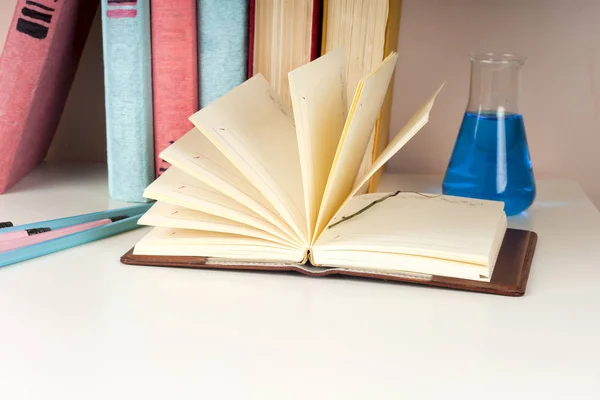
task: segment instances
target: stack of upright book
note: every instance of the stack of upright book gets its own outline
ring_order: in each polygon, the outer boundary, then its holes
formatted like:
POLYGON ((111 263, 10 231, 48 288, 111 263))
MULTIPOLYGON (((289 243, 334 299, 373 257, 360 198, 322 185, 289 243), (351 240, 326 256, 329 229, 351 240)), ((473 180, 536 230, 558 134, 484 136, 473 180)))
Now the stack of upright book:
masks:
MULTIPOLYGON (((165 0, 159 1, 103 0, 102 7, 105 71, 109 181, 111 196, 128 201, 145 201, 143 190, 170 165, 159 157, 162 151, 193 128, 189 117, 256 74, 263 74, 283 102, 291 107, 288 80, 288 72, 336 48, 342 48, 347 61, 347 107, 359 78, 369 72, 396 48, 400 15, 400 0, 165 0)), ((388 141, 391 94, 389 92, 361 168, 367 168, 388 141)), ((371 180, 371 184, 377 183, 378 175, 371 180)))
MULTIPOLYGON (((263 74, 284 105, 291 107, 288 79, 289 72, 339 47, 345 56, 347 89, 345 102, 349 108, 357 82, 397 48, 401 0, 101 0, 108 172, 110 196, 116 199, 133 202, 145 202, 144 189, 170 165, 159 156, 167 147, 194 128, 188 118, 254 75, 263 74)), ((17 2, 0 62, 0 194, 12 186, 44 159, 58 123, 93 18, 98 8, 98 0, 38 0, 5 0, 17 2)), ((388 142, 391 93, 391 84, 361 167, 365 171, 388 142)), ((361 190, 366 191, 378 183, 380 172, 361 190)), ((2 20, 0 16, 0 47, 3 43, 2 20)))

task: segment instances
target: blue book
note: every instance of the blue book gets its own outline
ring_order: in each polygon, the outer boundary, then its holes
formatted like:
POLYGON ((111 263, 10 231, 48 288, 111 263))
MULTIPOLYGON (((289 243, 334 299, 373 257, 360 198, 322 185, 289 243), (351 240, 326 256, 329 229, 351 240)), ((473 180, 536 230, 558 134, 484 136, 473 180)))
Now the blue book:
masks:
POLYGON ((150 18, 150 7, 149 0, 128 1, 118 0, 101 0, 102 18, 107 144, 107 155, 109 186, 109 193, 112 198, 130 202, 148 202, 143 196, 143 190, 154 180, 154 155, 153 132, 150 18))
POLYGON ((199 91, 200 107, 204 107, 236 87, 247 79, 248 47, 248 30, 249 0, 198 0, 198 19, 199 77, 200 87, 199 91))

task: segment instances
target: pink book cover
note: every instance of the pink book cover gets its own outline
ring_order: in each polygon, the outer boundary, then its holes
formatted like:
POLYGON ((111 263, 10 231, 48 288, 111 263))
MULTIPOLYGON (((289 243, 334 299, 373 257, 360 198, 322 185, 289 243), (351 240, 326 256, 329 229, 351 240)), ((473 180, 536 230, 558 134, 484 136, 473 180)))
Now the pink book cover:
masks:
POLYGON ((156 175, 158 176, 168 168, 169 164, 160 158, 159 154, 171 144, 194 127, 188 118, 198 110, 198 88, 197 23, 196 0, 163 0, 151 2, 152 65, 155 161, 156 175))
POLYGON ((4 193, 27 174, 44 159, 59 122, 90 27, 99 4, 99 0, 18 0, 0 60, 0 193, 4 193))

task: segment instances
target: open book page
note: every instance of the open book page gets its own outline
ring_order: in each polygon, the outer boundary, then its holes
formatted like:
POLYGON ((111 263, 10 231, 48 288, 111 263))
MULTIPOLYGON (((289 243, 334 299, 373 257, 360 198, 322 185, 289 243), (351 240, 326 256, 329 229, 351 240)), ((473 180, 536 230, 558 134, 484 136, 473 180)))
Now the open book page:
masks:
POLYGON ((172 166, 145 189, 144 196, 151 199, 185 207, 236 221, 260 229, 287 240, 294 240, 258 215, 243 205, 207 185, 180 171, 176 167, 172 166))
POLYGON ((192 230, 198 230, 214 232, 220 232, 259 238, 294 247, 301 246, 259 229, 228 219, 179 206, 158 201, 139 219, 138 224, 142 225, 168 227, 192 230))
POLYGON ((263 195, 273 206, 294 231, 308 243, 308 238, 301 170, 294 121, 290 110, 278 100, 275 93, 262 75, 257 74, 190 117, 192 122, 233 164, 263 195))
POLYGON ((297 237, 299 242, 303 241, 278 214, 264 197, 246 178, 196 127, 192 129, 160 154, 161 158, 170 163, 178 169, 201 181, 242 204, 261 216, 291 237, 297 237))
POLYGON ((364 175, 357 180, 354 187, 342 205, 334 215, 333 218, 337 217, 342 208, 350 201, 376 172, 382 167, 409 141, 414 137, 429 120, 430 113, 433 107, 434 103, 444 84, 443 83, 428 100, 410 119, 390 142, 364 175))
POLYGON ((340 268, 359 272, 374 272, 413 275, 432 277, 430 275, 442 276, 487 282, 491 280, 492 271, 489 267, 476 264, 471 264, 449 260, 427 257, 394 253, 346 250, 330 250, 315 254, 312 258, 315 265, 340 268))
POLYGON ((501 202, 441 195, 409 192, 387 194, 377 193, 357 196, 350 201, 322 234, 312 248, 316 263, 322 262, 322 257, 329 251, 359 251, 401 254, 426 257, 468 263, 483 266, 493 266, 506 229, 506 217, 501 202))
POLYGON ((327 183, 317 220, 317 224, 313 238, 315 240, 351 192, 367 147, 372 130, 376 122, 390 82, 396 64, 397 54, 393 52, 385 59, 379 67, 368 76, 360 81, 339 143, 327 183))
POLYGON ((309 234, 311 237, 314 230, 321 201, 346 118, 344 55, 340 49, 332 51, 305 65, 289 73, 290 91, 294 114, 304 189, 304 193, 309 234))
POLYGON ((252 238, 226 233, 200 231, 171 228, 155 227, 134 246, 134 254, 169 256, 182 256, 213 257, 251 261, 269 261, 304 262, 306 258, 306 250, 302 248, 294 248, 258 238, 252 238))

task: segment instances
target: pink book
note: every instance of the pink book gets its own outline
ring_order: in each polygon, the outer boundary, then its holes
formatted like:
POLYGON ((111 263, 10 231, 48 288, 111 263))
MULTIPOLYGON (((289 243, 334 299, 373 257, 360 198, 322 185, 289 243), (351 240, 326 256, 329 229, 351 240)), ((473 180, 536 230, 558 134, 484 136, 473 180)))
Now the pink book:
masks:
POLYGON ((27 174, 44 159, 59 122, 81 54, 83 50, 91 24, 99 4, 99 0, 18 0, 0 59, 0 194, 3 193, 27 174))
POLYGON ((198 110, 198 70, 196 0, 162 0, 151 2, 152 63, 155 165, 157 177, 168 168, 169 164, 158 157, 161 152, 193 127, 188 118, 198 110))

